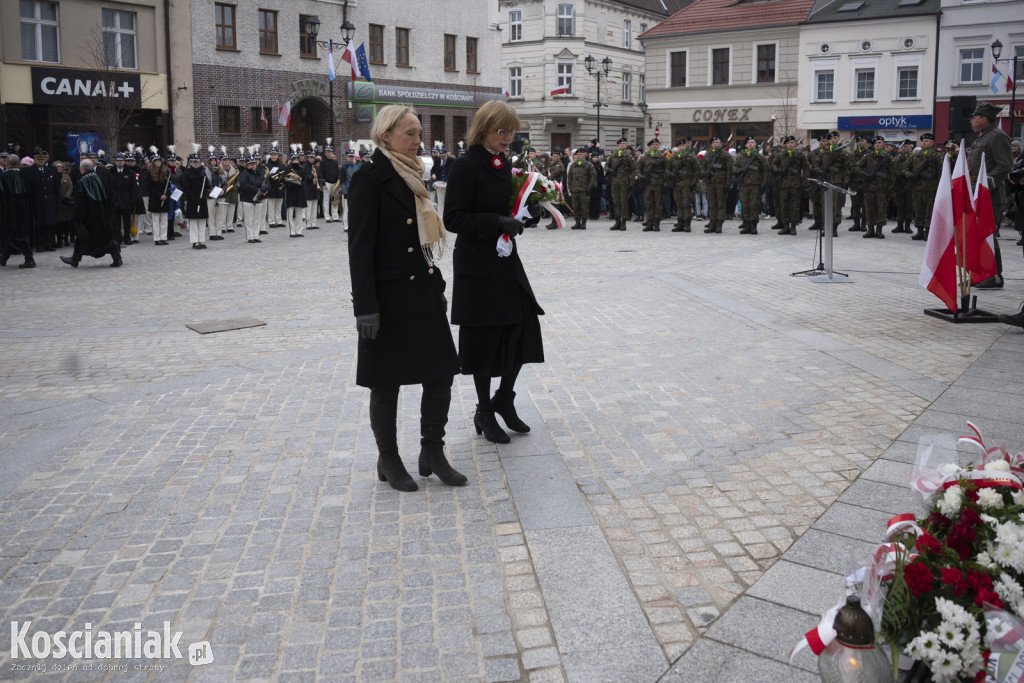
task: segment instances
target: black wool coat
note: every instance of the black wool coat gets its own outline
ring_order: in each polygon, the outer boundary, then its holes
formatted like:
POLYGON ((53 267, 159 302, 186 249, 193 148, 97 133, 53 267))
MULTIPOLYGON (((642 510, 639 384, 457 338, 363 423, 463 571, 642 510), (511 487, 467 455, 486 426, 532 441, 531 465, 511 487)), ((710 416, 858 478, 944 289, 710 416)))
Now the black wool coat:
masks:
POLYGON ((40 166, 34 164, 21 170, 25 188, 29 193, 34 225, 39 226, 49 226, 56 225, 60 192, 60 174, 51 166, 47 164, 40 166))
POLYGON ((184 216, 189 219, 207 219, 209 213, 206 198, 210 189, 210 185, 207 179, 205 171, 202 167, 198 168, 187 167, 181 173, 181 185, 184 216))
POLYGON ((114 211, 130 211, 134 208, 137 183, 134 172, 129 170, 125 164, 122 172, 118 172, 116 169, 108 174, 107 181, 111 194, 114 211))
POLYGON ((519 324, 523 322, 523 295, 539 316, 544 313, 533 292, 513 238, 513 252, 507 257, 499 257, 496 250, 497 239, 501 234, 499 215, 509 215, 512 186, 510 161, 502 155, 495 157, 478 144, 453 163, 448 175, 444 221, 447 230, 458 235, 453 253, 453 269, 452 324, 468 326, 490 326, 519 324))
POLYGON ((354 315, 380 313, 380 332, 375 340, 359 338, 356 384, 367 387, 426 383, 459 373, 457 354, 446 315, 444 299, 445 282, 438 267, 430 267, 423 256, 419 242, 414 194, 381 151, 377 149, 373 156, 374 163, 364 165, 353 177, 350 185, 348 242, 354 315))

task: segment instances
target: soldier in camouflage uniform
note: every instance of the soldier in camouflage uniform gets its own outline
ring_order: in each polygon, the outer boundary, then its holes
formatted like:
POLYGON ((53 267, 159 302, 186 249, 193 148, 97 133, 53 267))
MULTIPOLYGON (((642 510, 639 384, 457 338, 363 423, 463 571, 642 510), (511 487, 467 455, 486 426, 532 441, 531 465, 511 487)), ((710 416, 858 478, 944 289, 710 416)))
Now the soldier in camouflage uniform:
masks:
POLYGON ((627 149, 628 145, 626 138, 619 138, 618 143, 618 149, 608 159, 606 163, 606 174, 610 182, 612 198, 612 210, 615 215, 615 223, 609 230, 616 231, 625 231, 630 214, 629 205, 629 193, 636 175, 636 163, 631 152, 627 149))
POLYGON ((863 200, 865 232, 863 238, 884 238, 882 227, 886 221, 887 191, 893 179, 893 161, 884 148, 885 138, 876 137, 873 151, 862 156, 858 164, 858 174, 860 178, 860 191, 864 196, 863 200))
POLYGON ((702 172, 702 162, 692 151, 692 138, 687 137, 680 145, 679 150, 669 161, 668 168, 669 177, 674 181, 674 198, 677 209, 677 219, 676 226, 671 230, 675 232, 690 232, 693 214, 694 198, 694 188, 702 172))
POLYGON ((738 185, 739 197, 742 215, 742 223, 740 227, 740 234, 757 234, 757 225, 760 217, 765 180, 767 176, 768 166, 767 160, 758 152, 756 139, 748 136, 745 142, 745 149, 738 153, 733 165, 733 182, 738 185))
MULTIPOLYGON (((552 152, 551 161, 548 167, 547 174, 548 178, 562 185, 565 174, 565 167, 562 162, 560 153, 556 151, 552 152)), ((557 229, 558 227, 553 216, 551 220, 545 227, 550 230, 557 229)), ((563 187, 563 196, 568 196, 567 187, 563 187)))
POLYGON ((582 147, 575 151, 574 160, 568 170, 568 182, 575 221, 571 229, 586 229, 589 205, 589 191, 596 181, 596 171, 592 163, 585 158, 585 151, 582 147))
POLYGON ((648 151, 641 158, 638 164, 637 172, 646 184, 644 191, 644 201, 647 211, 644 231, 660 231, 660 223, 663 217, 663 198, 662 194, 667 172, 667 160, 659 153, 660 140, 653 138, 647 143, 648 151))
MULTIPOLYGON (((828 144, 823 150, 820 158, 822 179, 829 183, 838 187, 847 187, 849 180, 848 168, 850 157, 846 152, 841 144, 841 139, 838 131, 830 131, 828 140, 828 144)), ((846 194, 838 192, 833 192, 832 228, 834 236, 838 236, 837 229, 842 220, 842 208, 845 202, 846 194)))
POLYGON ((796 149, 797 143, 795 136, 787 136, 783 139, 785 147, 776 158, 773 170, 779 189, 779 205, 777 211, 783 226, 779 234, 796 235, 796 225, 800 220, 800 201, 802 188, 806 183, 809 176, 809 163, 807 157, 800 151, 796 149))
POLYGON ((913 217, 913 195, 916 179, 912 179, 909 171, 913 148, 913 142, 905 139, 893 159, 893 169, 895 180, 892 184, 892 200, 896 209, 897 227, 893 229, 891 233, 912 233, 910 226, 913 217))
MULTIPOLYGON (((810 177, 824 180, 824 170, 823 165, 827 156, 829 136, 823 134, 819 139, 819 144, 809 155, 810 177)), ((813 182, 810 187, 810 198, 812 210, 813 223, 809 230, 821 230, 823 226, 824 188, 813 182)))
POLYGON ((710 220, 703 233, 721 233, 726 211, 726 199, 727 189, 731 181, 733 161, 727 150, 723 149, 721 138, 712 136, 710 150, 706 155, 704 161, 704 176, 709 209, 708 214, 710 220))
POLYGON ((861 190, 862 179, 859 168, 859 163, 864 157, 873 151, 868 145, 867 137, 857 137, 857 145, 850 153, 849 167, 850 171, 849 177, 850 188, 858 193, 851 196, 851 216, 854 225, 847 231, 859 231, 863 232, 867 229, 862 223, 864 216, 864 196, 861 190))
POLYGON ((942 154, 934 150, 934 135, 930 133, 925 133, 920 136, 921 149, 912 154, 907 172, 913 183, 913 203, 916 232, 911 239, 916 240, 926 240, 931 218, 934 200, 942 170, 942 154))

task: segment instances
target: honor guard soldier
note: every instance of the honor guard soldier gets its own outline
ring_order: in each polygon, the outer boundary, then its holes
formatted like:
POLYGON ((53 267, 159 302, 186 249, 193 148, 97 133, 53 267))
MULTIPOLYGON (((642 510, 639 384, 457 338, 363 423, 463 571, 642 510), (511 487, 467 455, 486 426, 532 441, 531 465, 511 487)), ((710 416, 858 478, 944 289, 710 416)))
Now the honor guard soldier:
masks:
MULTIPOLYGON (((549 179, 562 185, 566 169, 561 159, 561 154, 556 151, 552 153, 552 159, 549 167, 548 174, 549 179)), ((545 227, 550 230, 557 229, 558 227, 553 216, 551 220, 545 227)), ((567 194, 564 190, 568 188, 563 188, 563 194, 567 194)))
POLYGON ((575 221, 571 229, 586 229, 589 204, 589 191, 596 181, 596 171, 592 163, 585 158, 585 152, 584 148, 578 148, 574 154, 574 160, 568 171, 568 182, 575 221))
POLYGON ((779 205, 776 209, 783 226, 779 234, 797 235, 796 226, 800 219, 800 201, 802 188, 807 182, 809 174, 809 163, 807 157, 797 149, 797 139, 791 135, 784 138, 784 148, 777 157, 774 167, 774 171, 779 190, 779 205))
POLYGON ((851 217, 853 221, 852 227, 847 231, 865 231, 867 227, 863 224, 864 214, 863 206, 864 196, 859 190, 863 180, 859 165, 861 160, 874 151, 869 147, 867 137, 861 136, 857 138, 857 145, 852 149, 849 164, 850 171, 849 178, 850 188, 858 192, 851 196, 851 217))
MULTIPOLYGON (((809 160, 810 176, 813 178, 824 179, 823 165, 828 152, 829 135, 823 134, 818 139, 819 145, 809 153, 809 160)), ((813 221, 810 230, 821 230, 823 226, 823 212, 824 192, 822 186, 812 183, 809 189, 813 221)))
POLYGON ((920 136, 921 149, 911 154, 908 173, 913 186, 913 198, 914 220, 916 231, 911 240, 926 240, 932 213, 934 200, 942 169, 942 154, 934 150, 934 134, 925 133, 920 136))
POLYGON ((721 137, 711 137, 710 150, 705 156, 703 177, 705 181, 708 205, 708 214, 709 222, 705 228, 703 233, 721 233, 726 214, 726 197, 728 188, 732 178, 733 159, 723 147, 721 137))
POLYGON ((740 234, 757 234, 757 226, 761 212, 762 196, 767 172, 767 162, 757 149, 757 142, 755 138, 748 136, 745 142, 745 149, 738 154, 734 162, 733 182, 738 186, 742 217, 742 224, 740 228, 740 234))
POLYGON ((663 199, 662 192, 667 171, 667 161, 659 152, 660 140, 653 138, 647 143, 648 151, 641 158, 638 165, 637 173, 646 185, 644 191, 644 201, 646 208, 646 219, 643 231, 660 231, 660 222, 663 217, 663 199))
POLYGON ((885 140, 880 136, 875 138, 873 151, 861 157, 858 166, 860 181, 859 192, 863 194, 864 222, 866 229, 864 238, 884 238, 882 227, 886 221, 887 194, 888 188, 893 179, 892 157, 884 150, 885 140))
MULTIPOLYGON (((282 206, 285 196, 284 176, 288 170, 288 163, 282 156, 278 148, 278 141, 273 141, 266 164, 266 168, 269 172, 267 178, 271 182, 265 199, 268 227, 284 227, 285 223, 282 214, 282 206)), ((261 158, 257 158, 257 163, 262 162, 261 158)))
MULTIPOLYGON (((997 121, 1001 107, 987 102, 979 102, 971 117, 971 127, 977 136, 966 151, 969 155, 968 162, 972 179, 978 176, 983 154, 986 160, 986 173, 988 177, 978 180, 987 182, 997 233, 1003 218, 1003 210, 1006 199, 1006 181, 1014 162, 1010 140, 1006 133, 999 126, 997 121)), ((1001 289, 1003 285, 1001 253, 998 240, 994 239, 995 255, 997 274, 975 285, 980 289, 1001 289)))
POLYGON ((630 214, 629 205, 629 193, 636 175, 636 163, 631 152, 627 150, 628 144, 627 138, 620 138, 617 143, 618 149, 611 155, 606 163, 606 174, 610 179, 612 199, 612 210, 615 215, 615 223, 609 230, 616 231, 625 231, 630 214))
MULTIPOLYGON (((827 182, 838 187, 847 187, 849 180, 848 170, 850 157, 841 144, 841 139, 838 131, 834 130, 829 133, 827 146, 819 158, 821 165, 821 178, 827 182)), ((842 208, 845 202, 846 194, 833 192, 832 224, 834 237, 838 235, 837 230, 842 218, 842 208)))
POLYGON ((913 147, 913 143, 910 139, 902 141, 899 149, 893 158, 893 165, 894 181, 891 185, 892 197, 896 212, 897 227, 890 231, 895 234, 902 233, 910 234, 912 231, 910 227, 913 216, 913 187, 916 181, 911 179, 910 164, 913 147))
POLYGON ((677 220, 672 232, 690 232, 694 205, 694 190, 702 171, 702 161, 693 153, 692 144, 692 138, 688 137, 680 143, 678 152, 669 160, 668 170, 669 176, 674 183, 673 194, 677 209, 677 220))

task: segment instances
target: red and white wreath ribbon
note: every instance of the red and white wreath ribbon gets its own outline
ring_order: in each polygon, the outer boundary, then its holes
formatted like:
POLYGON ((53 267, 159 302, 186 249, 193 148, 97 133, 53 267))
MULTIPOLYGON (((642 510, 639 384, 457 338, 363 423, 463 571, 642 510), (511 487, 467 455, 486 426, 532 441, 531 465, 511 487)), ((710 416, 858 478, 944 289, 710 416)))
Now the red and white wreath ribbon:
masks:
POLYGON ((794 658, 804 647, 809 647, 816 656, 821 654, 836 637, 836 632, 834 628, 834 623, 837 612, 846 602, 833 607, 826 612, 817 626, 805 633, 803 638, 791 651, 789 655, 789 662, 791 667, 794 658))
POLYGON ((1004 460, 1010 465, 1010 469, 1020 478, 1024 478, 1024 453, 1019 453, 1012 455, 1002 447, 986 447, 981 432, 972 422, 968 421, 967 424, 975 436, 966 435, 959 438, 959 443, 967 443, 976 446, 983 452, 983 467, 994 460, 1004 460))
MULTIPOLYGON (((523 222, 530 218, 527 199, 534 190, 535 186, 543 177, 539 172, 531 171, 526 174, 526 180, 520 189, 513 206, 512 217, 523 222)), ((540 201, 539 205, 550 212, 558 228, 564 227, 565 221, 564 217, 558 209, 549 201, 540 201)), ((558 189, 558 196, 561 200, 561 185, 554 183, 558 189)))

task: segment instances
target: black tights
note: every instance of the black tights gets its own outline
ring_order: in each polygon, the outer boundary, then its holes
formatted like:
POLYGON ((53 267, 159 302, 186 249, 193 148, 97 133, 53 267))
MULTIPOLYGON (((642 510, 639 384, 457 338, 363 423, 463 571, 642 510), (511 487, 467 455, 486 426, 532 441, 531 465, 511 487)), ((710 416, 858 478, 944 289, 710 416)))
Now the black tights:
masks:
MULTIPOLYGON (((488 374, 474 374, 473 376, 479 405, 486 406, 490 404, 491 398, 490 392, 491 378, 488 374)), ((522 366, 518 364, 501 377, 497 393, 505 395, 510 395, 514 390, 514 386, 522 366)))

